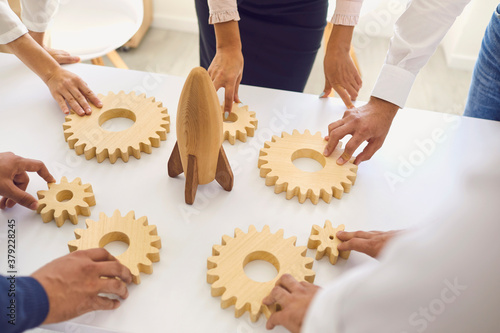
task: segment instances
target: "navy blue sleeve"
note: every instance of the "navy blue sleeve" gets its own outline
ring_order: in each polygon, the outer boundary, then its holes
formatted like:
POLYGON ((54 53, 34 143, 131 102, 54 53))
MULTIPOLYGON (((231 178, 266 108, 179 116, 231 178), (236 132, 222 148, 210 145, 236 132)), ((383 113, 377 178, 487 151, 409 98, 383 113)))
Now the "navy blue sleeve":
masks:
POLYGON ((48 314, 49 308, 49 304, 48 297, 44 289, 38 281, 31 277, 17 277, 0 275, 0 332, 5 333, 15 333, 24 331, 38 326, 44 321, 48 314))

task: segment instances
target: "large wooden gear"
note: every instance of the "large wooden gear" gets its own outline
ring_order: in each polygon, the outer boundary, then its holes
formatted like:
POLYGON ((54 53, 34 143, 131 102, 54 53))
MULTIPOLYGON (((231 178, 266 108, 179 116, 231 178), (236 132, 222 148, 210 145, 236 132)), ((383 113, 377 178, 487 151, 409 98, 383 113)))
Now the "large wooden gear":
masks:
POLYGON ((337 232, 345 230, 345 226, 342 224, 335 228, 334 228, 329 220, 326 220, 323 228, 317 225, 313 225, 312 228, 310 237, 308 241, 308 249, 317 249, 316 256, 316 260, 320 260, 326 254, 331 264, 335 265, 339 256, 344 259, 348 259, 351 251, 339 251, 337 246, 343 242, 337 238, 337 232))
POLYGON ((155 101, 154 97, 146 98, 145 94, 137 95, 133 92, 126 94, 121 90, 117 95, 110 91, 107 96, 98 95, 104 105, 101 109, 90 104, 93 112, 89 115, 82 116, 72 113, 66 117, 66 121, 63 125, 65 139, 68 143, 70 148, 74 149, 78 155, 84 154, 87 160, 96 157, 99 164, 107 158, 114 164, 119 157, 126 163, 131 155, 139 160, 141 152, 152 153, 152 147, 160 147, 160 141, 165 141, 170 128, 170 119, 166 108, 162 107, 162 103, 155 101), (101 125, 108 120, 119 117, 127 118, 135 122, 131 127, 122 131, 114 132, 103 129, 101 125))
POLYGON ((90 216, 90 207, 95 205, 96 203, 91 184, 82 184, 81 179, 76 177, 70 184, 66 177, 62 177, 60 184, 52 183, 48 183, 48 190, 42 190, 37 192, 39 203, 37 211, 42 217, 43 222, 47 223, 54 219, 57 226, 61 227, 68 218, 74 224, 78 224, 78 215, 90 216))
POLYGON ((134 211, 131 211, 122 217, 118 209, 114 213, 111 218, 100 212, 99 221, 94 221, 87 218, 86 223, 87 229, 75 229, 76 240, 72 240, 68 244, 70 252, 81 250, 96 248, 102 248, 109 243, 115 241, 120 241, 129 245, 126 251, 116 257, 120 263, 129 268, 132 274, 134 283, 140 284, 140 272, 151 274, 153 270, 152 263, 160 261, 159 250, 161 247, 161 241, 155 225, 148 225, 147 217, 142 217, 136 220, 134 211))
POLYGON ((300 203, 304 203, 308 197, 316 205, 321 197, 328 204, 333 197, 340 199, 344 192, 348 193, 355 182, 357 170, 357 166, 350 161, 338 166, 336 162, 343 152, 340 144, 329 157, 325 157, 323 153, 326 142, 319 131, 313 136, 307 129, 302 135, 295 129, 291 135, 283 131, 281 137, 273 136, 271 142, 265 142, 264 148, 260 150, 258 165, 261 177, 265 177, 267 186, 275 185, 275 193, 286 192, 287 199, 297 196, 300 203), (298 169, 292 162, 296 159, 305 157, 310 158, 319 162, 324 168, 316 172, 309 172, 298 169))
POLYGON ((213 256, 208 258, 207 267, 207 282, 212 284, 211 289, 212 297, 221 296, 221 307, 226 308, 235 304, 235 316, 240 317, 245 311, 249 312, 252 321, 256 322, 263 312, 268 319, 273 310, 262 304, 262 300, 270 293, 278 279, 284 274, 290 274, 299 281, 314 282, 315 273, 312 269, 313 259, 305 256, 307 250, 306 246, 296 247, 296 236, 284 240, 282 228, 275 234, 270 233, 270 228, 266 225, 260 233, 255 228, 252 224, 247 233, 235 228, 234 238, 226 235, 222 236, 222 245, 213 245, 213 256), (273 279, 266 282, 257 282, 249 278, 244 271, 245 265, 254 260, 264 260, 274 265, 279 274, 273 279))
MULTIPOLYGON (((242 142, 246 142, 248 136, 253 138, 256 128, 257 130, 258 121, 255 116, 256 113, 252 111, 249 111, 248 106, 239 106, 237 103, 233 103, 232 110, 228 117, 228 119, 224 120, 223 126, 224 140, 228 140, 231 145, 235 144, 236 138, 242 142)), ((221 106, 222 111, 224 106, 221 106)))

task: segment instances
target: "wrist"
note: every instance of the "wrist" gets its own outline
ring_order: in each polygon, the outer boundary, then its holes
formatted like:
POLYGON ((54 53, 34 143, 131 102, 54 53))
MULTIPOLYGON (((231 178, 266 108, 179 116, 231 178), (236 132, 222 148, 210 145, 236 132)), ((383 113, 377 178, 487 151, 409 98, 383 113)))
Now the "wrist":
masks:
POLYGON ((44 42, 43 44, 45 33, 46 32, 35 32, 30 30, 29 33, 32 38, 41 46, 44 47, 44 42))
POLYGON ((328 42, 327 51, 333 51, 339 53, 349 53, 351 48, 351 43, 354 27, 350 26, 334 25, 331 32, 328 42))
POLYGON ((371 96, 369 101, 368 104, 375 106, 384 110, 394 115, 394 117, 400 107, 395 104, 385 100, 372 96, 371 96))
POLYGON ((230 21, 228 22, 218 23, 214 25, 215 32, 216 36, 216 46, 217 50, 228 51, 241 52, 242 46, 240 37, 239 30, 238 22, 234 21, 230 21))

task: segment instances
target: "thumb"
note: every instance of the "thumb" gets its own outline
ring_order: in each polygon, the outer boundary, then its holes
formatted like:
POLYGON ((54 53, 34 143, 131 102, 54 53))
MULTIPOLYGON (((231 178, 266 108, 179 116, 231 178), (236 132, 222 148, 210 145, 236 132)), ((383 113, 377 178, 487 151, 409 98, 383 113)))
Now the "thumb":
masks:
POLYGON ((5 196, 19 204, 32 210, 33 210, 37 209, 38 205, 38 201, 32 196, 31 195, 12 184, 13 185, 9 186, 8 191, 5 196))
POLYGON ((325 79, 325 86, 323 91, 320 96, 320 98, 326 98, 330 96, 332 89, 332 87, 329 82, 328 79, 325 79))

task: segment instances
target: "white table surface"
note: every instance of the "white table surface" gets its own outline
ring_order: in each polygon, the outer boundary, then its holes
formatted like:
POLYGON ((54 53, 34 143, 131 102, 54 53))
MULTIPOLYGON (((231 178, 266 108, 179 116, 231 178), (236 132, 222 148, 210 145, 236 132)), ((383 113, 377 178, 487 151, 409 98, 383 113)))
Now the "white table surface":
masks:
MULTIPOLYGON (((312 223, 322 225, 329 218, 335 225, 343 223, 348 230, 384 230, 409 227, 433 219, 438 213, 443 201, 456 201, 460 194, 449 190, 451 184, 473 171, 484 155, 493 151, 500 139, 500 123, 446 115, 427 111, 404 109, 397 116, 384 146, 373 158, 359 167, 357 180, 351 191, 340 200, 334 199, 328 204, 322 201, 314 206, 309 200, 299 205, 297 197, 286 201, 284 192, 278 195, 260 178, 257 162, 258 151, 272 135, 295 129, 326 132, 328 124, 342 116, 344 108, 340 99, 320 99, 311 95, 245 86, 240 89, 241 99, 258 113, 259 126, 255 136, 244 143, 238 142, 233 146, 226 142, 224 146, 235 174, 234 189, 227 193, 215 182, 199 187, 194 206, 184 204, 184 176, 168 178, 166 164, 175 143, 175 113, 184 78, 80 64, 65 67, 83 77, 95 92, 103 93, 135 90, 157 98, 168 108, 172 124, 168 139, 138 160, 132 157, 128 163, 119 160, 113 165, 107 160, 101 164, 77 155, 64 140, 62 128, 64 117, 43 82, 13 56, 0 54, 0 151, 12 151, 21 156, 43 160, 57 180, 64 176, 71 180, 77 177, 92 184, 97 202, 91 209, 91 219, 97 220, 100 211, 110 215, 117 208, 123 213, 134 210, 137 217, 147 216, 150 224, 156 224, 162 241, 161 261, 153 264, 153 275, 141 274, 141 285, 130 285, 130 295, 118 310, 92 313, 52 328, 64 331, 95 332, 101 331, 136 332, 265 332, 265 322, 263 317, 256 323, 251 323, 247 312, 240 318, 234 318, 234 308, 220 309, 220 297, 215 298, 210 295, 210 286, 206 281, 206 262, 213 244, 220 244, 222 234, 232 235, 236 227, 246 231, 251 223, 259 229, 268 224, 273 232, 283 227, 286 237, 297 236, 297 245, 306 246, 312 223), (442 133, 440 142, 427 155, 416 143, 431 140, 433 133, 442 133), (393 185, 386 179, 398 176, 399 182, 393 185)), ((0 246, 6 246, 6 219, 16 218, 18 230, 17 249, 19 274, 27 275, 51 260, 68 253, 67 242, 74 239, 73 229, 85 227, 85 217, 80 217, 78 226, 67 221, 60 229, 52 222, 44 224, 38 215, 20 206, 0 212, 0 246)), ((341 260, 333 267, 326 258, 314 262, 317 284, 324 285, 356 266, 372 259, 358 253, 352 253, 348 261, 341 260)), ((38 176, 32 175, 28 191, 34 195, 46 186, 38 176)), ((6 249, 0 249, 0 272, 6 273, 6 249)), ((307 256, 314 257, 314 251, 308 250, 307 256)), ((499 196, 498 192, 484 194, 499 196)), ((478 206, 478 219, 482 213, 478 206)))

